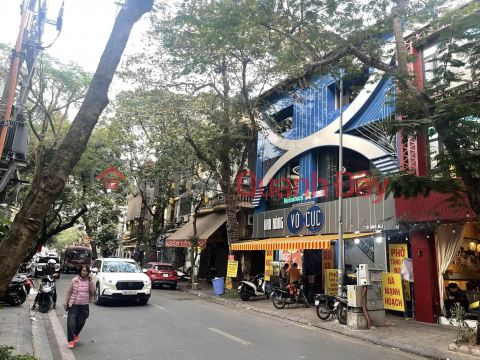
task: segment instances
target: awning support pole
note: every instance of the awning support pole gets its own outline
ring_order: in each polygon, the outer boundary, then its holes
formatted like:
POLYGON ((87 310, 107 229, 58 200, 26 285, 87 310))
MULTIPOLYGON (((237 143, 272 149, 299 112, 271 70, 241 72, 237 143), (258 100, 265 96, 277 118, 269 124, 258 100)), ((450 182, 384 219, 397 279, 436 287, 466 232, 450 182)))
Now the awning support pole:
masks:
POLYGON ((343 225, 343 197, 342 199, 343 188, 341 185, 343 182, 343 69, 341 70, 340 89, 340 98, 339 102, 340 110, 339 141, 339 164, 338 169, 339 175, 338 180, 337 189, 339 196, 339 212, 338 235, 338 243, 339 247, 338 258, 338 294, 343 295, 344 277, 345 268, 344 255, 343 225))

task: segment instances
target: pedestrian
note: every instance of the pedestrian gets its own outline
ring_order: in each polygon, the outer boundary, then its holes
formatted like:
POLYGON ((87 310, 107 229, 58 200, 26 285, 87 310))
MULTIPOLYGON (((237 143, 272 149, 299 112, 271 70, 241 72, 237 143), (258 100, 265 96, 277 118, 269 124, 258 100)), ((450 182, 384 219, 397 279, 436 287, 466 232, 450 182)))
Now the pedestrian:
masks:
MULTIPOLYGON (((51 276, 55 279, 56 277, 57 279, 59 274, 55 271, 55 268, 56 260, 52 259, 49 259, 46 266, 42 269, 42 278, 47 276, 51 276)), ((56 288, 55 288, 52 299, 53 301, 53 309, 57 310, 56 309, 56 305, 57 297, 56 288)), ((37 302, 38 302, 40 293, 38 291, 37 294, 34 300, 34 303, 31 309, 31 310, 35 310, 37 302)))
POLYGON ((446 314, 447 319, 451 317, 451 308, 454 306, 463 307, 466 312, 469 308, 469 302, 464 291, 461 290, 456 283, 450 283, 448 287, 449 287, 448 298, 444 303, 446 314))
POLYGON ((280 286, 283 290, 285 288, 287 280, 287 276, 288 268, 289 267, 288 263, 285 263, 283 267, 280 270, 279 278, 280 282, 280 286))
POLYGON ((298 265, 297 263, 293 263, 292 267, 288 272, 287 279, 289 284, 293 283, 298 280, 299 280, 300 276, 300 270, 298 269, 298 265))
POLYGON ((79 334, 83 328, 86 320, 89 316, 89 302, 94 302, 94 294, 96 289, 91 275, 90 270, 87 266, 83 266, 80 275, 71 280, 64 303, 64 308, 68 313, 67 328, 68 342, 68 346, 71 350, 78 341, 79 334))

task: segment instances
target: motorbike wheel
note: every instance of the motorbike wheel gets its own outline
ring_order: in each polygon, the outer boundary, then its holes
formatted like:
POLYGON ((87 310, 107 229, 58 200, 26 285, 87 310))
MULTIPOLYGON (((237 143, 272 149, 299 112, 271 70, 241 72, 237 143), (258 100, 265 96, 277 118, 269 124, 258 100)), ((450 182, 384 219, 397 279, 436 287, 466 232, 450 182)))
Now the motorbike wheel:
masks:
POLYGON ((46 313, 50 308, 50 299, 46 297, 40 301, 39 304, 39 311, 42 313, 46 313))
POLYGON ((276 300, 279 299, 281 299, 281 295, 279 295, 273 294, 272 298, 273 300, 273 304, 275 308, 279 309, 283 309, 285 307, 285 303, 280 303, 276 300))
POLYGON ((269 299, 270 299, 271 294, 270 293, 267 289, 267 291, 265 293, 266 298, 269 299))
POLYGON ((337 309, 337 316, 338 320, 341 324, 346 325, 347 323, 347 306, 344 304, 340 304, 337 309))
POLYGON ((325 302, 316 307, 316 312, 318 317, 322 320, 327 320, 330 316, 330 314, 328 312, 327 314, 328 308, 327 302, 325 302))
POLYGON ((26 300, 26 295, 24 291, 18 291, 17 294, 18 296, 10 301, 9 304, 12 306, 19 306, 23 304, 26 300))
POLYGON ((243 290, 243 287, 240 291, 240 296, 243 301, 248 301, 250 299, 250 295, 243 290))

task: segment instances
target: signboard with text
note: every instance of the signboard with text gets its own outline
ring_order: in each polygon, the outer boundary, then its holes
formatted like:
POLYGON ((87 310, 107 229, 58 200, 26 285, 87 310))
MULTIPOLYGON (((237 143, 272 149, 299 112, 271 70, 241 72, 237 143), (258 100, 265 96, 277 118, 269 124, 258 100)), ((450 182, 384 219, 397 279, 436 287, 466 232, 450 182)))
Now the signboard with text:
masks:
POLYGON ((265 253, 265 272, 264 277, 265 281, 270 281, 270 279, 272 268, 270 262, 273 261, 273 250, 266 250, 265 253))
POLYGON ((395 273, 382 273, 383 295, 384 309, 400 311, 405 311, 404 296, 403 288, 402 283, 402 278, 401 274, 395 273))
POLYGON ((326 275, 326 270, 335 268, 334 267, 334 263, 335 245, 331 245, 330 249, 323 249, 322 252, 322 289, 325 289, 326 275))
POLYGON ((231 277, 227 277, 225 281, 225 288, 231 290, 232 288, 232 281, 231 277))
POLYGON ((227 270, 227 277, 232 277, 236 278, 237 277, 238 265, 238 261, 234 261, 230 260, 228 261, 227 270))
MULTIPOLYGON (((390 267, 389 268, 391 273, 401 274, 403 264, 403 260, 406 256, 408 259, 408 249, 407 244, 389 244, 389 263, 390 267)), ((404 280, 403 285, 404 285, 405 301, 411 301, 410 287, 410 283, 404 280)))
POLYGON ((337 295, 338 293, 338 270, 336 269, 328 269, 330 270, 326 270, 326 294, 329 295, 337 295))

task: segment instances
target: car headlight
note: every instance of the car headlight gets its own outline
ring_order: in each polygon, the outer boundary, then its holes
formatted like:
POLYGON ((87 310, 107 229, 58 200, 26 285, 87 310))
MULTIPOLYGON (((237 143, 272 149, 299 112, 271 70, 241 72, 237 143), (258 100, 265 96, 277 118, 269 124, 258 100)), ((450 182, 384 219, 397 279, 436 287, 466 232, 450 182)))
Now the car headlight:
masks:
POLYGON ((145 284, 145 285, 150 283, 151 282, 150 278, 147 279, 142 282, 145 284))

